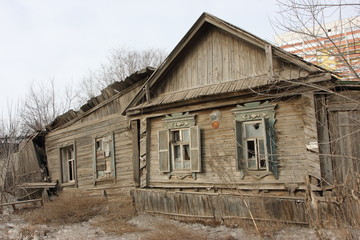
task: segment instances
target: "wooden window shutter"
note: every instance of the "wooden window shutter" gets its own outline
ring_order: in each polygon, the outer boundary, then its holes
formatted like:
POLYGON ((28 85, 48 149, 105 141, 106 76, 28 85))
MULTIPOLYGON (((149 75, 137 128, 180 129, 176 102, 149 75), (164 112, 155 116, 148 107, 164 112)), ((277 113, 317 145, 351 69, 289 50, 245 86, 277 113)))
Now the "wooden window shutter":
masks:
POLYGON ((190 151, 191 157, 190 155, 191 165, 191 172, 201 172, 201 143, 200 139, 201 137, 200 132, 200 128, 197 126, 192 126, 194 127, 190 127, 190 151))
POLYGON ((246 168, 246 164, 245 160, 243 156, 243 148, 242 129, 242 124, 240 121, 236 121, 235 127, 235 131, 236 149, 237 169, 240 170, 245 170, 246 168))
POLYGON ((279 177, 278 169, 278 165, 276 153, 276 145, 275 136, 274 125, 274 121, 273 121, 269 119, 265 119, 266 134, 267 150, 268 156, 269 169, 274 175, 277 180, 279 177))
POLYGON ((167 130, 161 130, 159 131, 158 132, 158 152, 159 164, 159 168, 160 172, 170 172, 170 160, 169 141, 169 131, 167 130))

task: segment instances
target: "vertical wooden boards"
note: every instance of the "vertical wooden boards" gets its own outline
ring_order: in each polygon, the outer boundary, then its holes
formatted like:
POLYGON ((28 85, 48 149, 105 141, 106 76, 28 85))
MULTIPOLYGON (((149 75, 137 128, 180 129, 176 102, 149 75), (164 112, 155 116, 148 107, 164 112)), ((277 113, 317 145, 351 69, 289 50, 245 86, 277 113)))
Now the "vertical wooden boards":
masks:
POLYGON ((345 91, 327 97, 327 108, 329 120, 329 131, 332 163, 334 175, 334 181, 339 182, 344 182, 351 181, 354 175, 358 175, 360 172, 360 164, 358 159, 360 159, 360 103, 360 96, 358 91, 345 91))
POLYGON ((327 111, 326 110, 326 95, 318 95, 315 100, 316 102, 317 127, 319 142, 319 151, 320 157, 321 175, 323 180, 323 184, 327 185, 333 183, 333 169, 331 159, 330 141, 327 111))
POLYGON ((235 219, 251 219, 249 212, 252 212, 254 219, 261 219, 269 221, 279 221, 292 223, 308 224, 307 215, 305 209, 305 201, 303 198, 283 199, 279 198, 261 197, 241 196, 235 192, 232 194, 222 194, 220 193, 214 194, 187 192, 176 192, 156 190, 142 190, 138 189, 133 191, 133 195, 135 203, 136 209, 141 212, 164 214, 176 217, 210 219, 220 221, 235 219))
POLYGON ((145 118, 141 119, 140 120, 140 136, 139 134, 140 142, 140 187, 146 187, 148 186, 149 178, 148 172, 150 167, 149 164, 150 155, 149 152, 150 151, 148 146, 149 142, 149 137, 148 120, 145 118))
POLYGON ((192 42, 191 46, 183 50, 184 52, 175 62, 162 81, 164 85, 159 88, 158 94, 187 90, 203 86, 228 82, 237 79, 243 79, 256 76, 268 74, 270 70, 268 69, 273 69, 272 62, 271 46, 270 51, 267 56, 264 50, 250 44, 224 32, 213 29, 205 33, 201 37, 197 38, 197 42, 192 42), (265 70, 266 61, 272 66, 265 70))
POLYGON ((135 186, 138 187, 140 186, 140 148, 139 143, 140 145, 139 139, 140 141, 139 135, 140 137, 139 131, 140 127, 139 122, 139 120, 134 120, 132 121, 131 122, 132 144, 133 172, 133 177, 135 186))
POLYGON ((306 155, 307 163, 306 163, 309 174, 321 180, 320 162, 319 155, 318 143, 317 128, 317 122, 315 110, 315 103, 314 96, 313 92, 302 93, 303 107, 303 115, 304 135, 305 139, 304 145, 307 150, 306 155))

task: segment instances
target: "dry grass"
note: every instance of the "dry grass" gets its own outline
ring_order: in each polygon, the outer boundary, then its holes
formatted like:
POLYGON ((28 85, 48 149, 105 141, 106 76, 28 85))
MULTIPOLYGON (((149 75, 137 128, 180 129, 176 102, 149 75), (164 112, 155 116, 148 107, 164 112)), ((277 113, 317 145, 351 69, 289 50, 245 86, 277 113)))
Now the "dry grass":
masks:
POLYGON ((104 209, 106 205, 106 199, 104 198, 86 196, 74 195, 69 196, 65 195, 66 196, 61 196, 53 201, 45 204, 42 208, 33 210, 25 214, 25 219, 32 224, 69 224, 87 221, 93 217, 101 213, 104 209))
POLYGON ((122 234, 134 232, 141 232, 146 230, 142 229, 134 225, 126 222, 136 215, 136 213, 131 197, 127 196, 119 198, 112 202, 108 203, 107 207, 107 211, 103 214, 104 220, 97 222, 92 225, 100 227, 107 233, 111 233, 120 235, 122 234))
POLYGON ((101 219, 91 224, 102 229, 107 233, 120 234, 143 231, 144 230, 126 222, 131 219, 136 213, 130 196, 124 196, 116 199, 116 201, 109 201, 103 197, 97 197, 85 195, 61 195, 60 197, 51 202, 47 203, 41 208, 28 211, 24 214, 27 221, 34 225, 39 224, 52 224, 58 225, 78 223, 88 221, 96 216, 101 219))

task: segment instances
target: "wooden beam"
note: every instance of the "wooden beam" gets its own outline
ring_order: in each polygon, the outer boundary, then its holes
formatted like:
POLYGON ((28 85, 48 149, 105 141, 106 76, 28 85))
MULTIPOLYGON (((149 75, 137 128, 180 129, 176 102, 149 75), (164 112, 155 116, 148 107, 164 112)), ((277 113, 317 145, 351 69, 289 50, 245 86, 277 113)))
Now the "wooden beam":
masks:
POLYGON ((145 86, 146 100, 148 102, 150 102, 150 90, 149 83, 145 84, 145 86))
POLYGON ((265 46, 266 62, 266 70, 268 75, 269 81, 270 83, 273 80, 274 76, 273 61, 272 50, 272 46, 268 44, 266 45, 265 46))

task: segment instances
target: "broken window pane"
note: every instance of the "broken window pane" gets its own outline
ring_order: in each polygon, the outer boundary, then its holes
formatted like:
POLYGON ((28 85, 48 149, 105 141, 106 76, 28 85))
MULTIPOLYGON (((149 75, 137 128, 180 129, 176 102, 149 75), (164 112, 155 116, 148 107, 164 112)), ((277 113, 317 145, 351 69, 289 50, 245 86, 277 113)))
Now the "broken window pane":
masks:
POLYGON ((246 159, 248 168, 259 170, 260 169, 267 169, 267 161, 266 157, 267 157, 266 143, 265 138, 266 138, 265 131, 265 125, 263 120, 257 120, 255 121, 243 122, 243 132, 238 134, 243 134, 242 136, 244 143, 245 147, 244 152, 244 156, 246 159))

